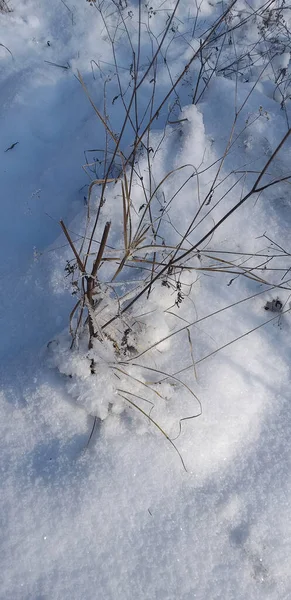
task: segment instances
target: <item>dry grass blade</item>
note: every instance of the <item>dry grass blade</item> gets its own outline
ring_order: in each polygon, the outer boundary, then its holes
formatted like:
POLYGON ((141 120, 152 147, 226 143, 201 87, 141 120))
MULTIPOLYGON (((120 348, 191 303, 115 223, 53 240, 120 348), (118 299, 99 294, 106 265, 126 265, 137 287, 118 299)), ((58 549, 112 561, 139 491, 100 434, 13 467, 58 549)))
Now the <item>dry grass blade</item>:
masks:
POLYGON ((85 450, 87 450, 89 446, 95 430, 97 423, 97 418, 96 416, 92 417, 94 418, 93 425, 90 434, 89 438, 86 445, 85 450))
POLYGON ((162 434, 173 447, 178 455, 185 471, 188 472, 182 456, 175 444, 167 434, 155 420, 140 407, 135 403, 124 395, 120 393, 119 394, 120 396, 145 416, 162 434))
MULTIPOLYGON (((6 49, 7 51, 11 56, 14 61, 14 58, 12 53, 7 46, 6 46, 2 43, 0 43, 0 46, 6 49)), ((0 11, 1 13, 1 9, 0 11)))
POLYGON ((187 417, 181 418, 179 421, 179 431, 176 437, 170 439, 173 441, 177 440, 180 436, 182 432, 182 423, 185 421, 196 419, 202 415, 202 405, 200 405, 200 412, 194 415, 191 415, 187 417))
POLYGON ((127 244, 125 247, 126 251, 131 245, 132 228, 131 223, 130 207, 131 203, 127 177, 125 169, 124 171, 122 185, 122 194, 124 199, 125 207, 125 222, 126 234, 127 244))
POLYGON ((89 344, 89 349, 93 347, 93 337, 98 337, 99 341, 103 341, 104 337, 102 330, 99 325, 95 315, 94 309, 89 299, 88 294, 85 294, 84 299, 85 304, 87 308, 89 316, 90 337, 89 344))
POLYGON ((162 399, 165 400, 165 399, 158 391, 151 387, 148 383, 144 382, 138 378, 135 377, 119 367, 118 367, 114 365, 112 368, 116 371, 117 371, 128 377, 134 381, 145 387, 151 392, 152 392, 162 399))
POLYGON ((92 271, 91 276, 94 280, 98 272, 105 248, 109 233, 111 225, 111 221, 107 221, 105 225, 103 232, 102 238, 100 244, 98 253, 95 261, 94 262, 92 271))
POLYGON ((124 243, 124 247, 125 255, 128 251, 129 247, 127 230, 128 210, 125 194, 124 185, 122 181, 121 183, 122 192, 123 210, 123 229, 124 243))
POLYGON ((198 379, 197 376, 195 361, 194 358, 193 344, 192 343, 190 331, 188 327, 187 328, 188 340, 189 342, 191 355, 193 366, 194 375, 197 382, 198 379))
MULTIPOLYGON (((141 368, 154 373, 158 373, 167 376, 165 377, 171 379, 184 387, 195 399, 198 403, 201 409, 201 403, 199 399, 190 387, 184 382, 180 379, 174 375, 169 374, 165 372, 160 369, 158 369, 144 365, 143 365, 136 363, 131 363, 131 365, 136 367, 141 368)), ((158 383, 160 382, 154 382, 154 384, 158 383)), ((196 361, 196 365, 198 361, 196 361)))
POLYGON ((244 268, 240 266, 233 267, 233 269, 228 268, 224 267, 219 267, 215 266, 213 267, 198 267, 194 270, 205 272, 223 273, 227 273, 232 275, 243 276, 256 282, 262 284, 269 285, 271 284, 267 280, 263 279, 254 273, 251 273, 252 270, 255 270, 255 268, 250 269, 244 268))
POLYGON ((131 396, 133 396, 143 401, 148 404, 150 404, 152 408, 151 407, 151 411, 154 407, 155 406, 153 402, 144 397, 134 393, 127 390, 121 389, 122 388, 117 388, 117 392, 120 393, 127 394, 131 396))
POLYGON ((85 268, 73 242, 63 221, 61 219, 60 224, 61 226, 65 235, 74 254, 77 261, 77 263, 81 273, 85 274, 85 268))
POLYGON ((79 300, 76 304, 72 310, 70 314, 69 321, 69 327, 71 336, 73 337, 74 335, 72 324, 72 322, 74 315, 76 311, 80 305, 81 304, 81 300, 79 300))
POLYGON ((125 265, 126 262, 129 256, 129 253, 127 253, 120 262, 119 266, 118 267, 111 280, 111 282, 112 284, 122 270, 125 265))

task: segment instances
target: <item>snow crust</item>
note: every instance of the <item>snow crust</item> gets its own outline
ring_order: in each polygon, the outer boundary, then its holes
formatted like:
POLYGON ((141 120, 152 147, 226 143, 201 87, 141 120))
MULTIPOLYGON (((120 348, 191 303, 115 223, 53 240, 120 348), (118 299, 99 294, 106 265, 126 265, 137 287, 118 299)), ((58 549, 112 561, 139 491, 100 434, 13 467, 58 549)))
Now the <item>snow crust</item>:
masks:
MULTIPOLYGON (((69 316, 76 302, 65 268, 73 256, 58 224, 62 218, 77 242, 82 237, 86 221, 88 178, 82 166, 104 145, 104 131, 77 77, 79 71, 97 107, 102 111, 106 88, 108 114, 114 131, 122 124, 122 107, 109 39, 115 3, 106 4, 107 29, 94 3, 51 0, 11 0, 12 13, 0 13, 1 141, 0 297, 1 525, 1 598, 8 600, 132 600, 221 600, 287 600, 290 596, 291 513, 290 439, 290 289, 288 273, 290 266, 290 183, 281 183, 251 198, 217 230, 204 252, 248 253, 249 263, 256 254, 276 253, 271 269, 259 273, 269 285, 229 273, 211 272, 212 256, 192 258, 196 272, 185 271, 180 279, 184 300, 179 308, 176 288, 158 279, 148 300, 144 296, 89 351, 85 336, 74 350, 70 350, 69 316), (267 311, 280 295, 282 311, 267 311), (278 294, 271 285, 285 281, 278 294), (176 444, 177 453, 163 432, 176 444), (136 409, 136 403, 152 420, 136 409)), ((263 62, 244 63, 243 76, 213 74, 198 104, 192 104, 191 85, 199 69, 194 62, 179 89, 180 108, 174 101, 170 121, 165 127, 170 101, 156 117, 149 141, 153 151, 152 170, 156 182, 164 180, 156 211, 183 186, 183 192, 167 206, 159 234, 175 247, 203 199, 208 194, 232 128, 235 106, 239 109, 232 146, 223 163, 220 184, 211 197, 212 214, 196 222, 186 244, 195 243, 232 207, 272 154, 285 133, 290 117, 288 84, 277 85, 289 69, 290 55, 282 29, 276 49, 271 32, 267 42, 254 18, 219 57, 221 69, 241 50, 254 44, 271 60, 255 86, 263 62), (234 185, 240 168, 250 172, 239 188, 234 185)), ((164 98, 171 77, 179 73, 211 23, 220 13, 220 3, 203 0, 199 5, 197 22, 194 4, 185 0, 179 4, 166 60, 159 67, 155 107, 164 98), (187 40, 196 22, 191 47, 187 40)), ((128 273, 117 282, 114 295, 109 284, 117 265, 109 262, 100 270, 102 299, 97 317, 100 327, 116 314, 116 297, 131 296, 135 281, 128 273)), ((108 185, 98 236, 109 219, 113 222, 109 240, 114 249, 121 249, 123 237, 121 193, 114 182, 108 185)), ((152 36, 160 34, 173 3, 142 5, 142 17, 148 20, 152 36)), ((130 67, 128 49, 120 27, 115 37, 122 84, 128 82, 130 67)), ((290 171, 290 141, 272 162, 272 178, 284 177, 290 171)), ((138 41, 138 2, 123 5, 133 45, 138 41)), ((137 227, 144 194, 136 183, 133 195, 133 227, 137 227)), ((143 30, 140 61, 144 70, 151 52, 151 37, 143 30)), ((248 4, 240 0, 231 15, 233 25, 240 22, 248 4)), ((150 99, 153 85, 148 77, 140 103, 141 114, 150 99)), ((140 153, 138 169, 147 185, 148 156, 140 153)), ((132 146, 132 130, 126 128, 121 149, 126 154, 132 146)), ((96 215, 99 189, 92 194, 91 215, 96 215)), ((286 1, 285 26, 291 27, 291 9, 286 1)), ((262 2, 251 2, 252 10, 259 10, 262 2)))

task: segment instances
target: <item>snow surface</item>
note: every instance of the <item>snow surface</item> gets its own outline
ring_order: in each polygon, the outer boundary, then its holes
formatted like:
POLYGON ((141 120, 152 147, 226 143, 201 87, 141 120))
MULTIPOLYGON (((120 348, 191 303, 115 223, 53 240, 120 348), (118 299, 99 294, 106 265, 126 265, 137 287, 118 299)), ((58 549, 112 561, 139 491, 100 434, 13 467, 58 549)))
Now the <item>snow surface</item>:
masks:
MULTIPOLYGON (((1 132, 0 308, 1 492, 1 599, 6 600, 130 600, 216 600, 286 600, 291 597, 290 555, 291 551, 290 320, 289 311, 290 183, 281 183, 250 199, 216 231, 204 250, 208 257, 192 259, 197 271, 185 272, 181 278, 184 300, 178 309, 174 290, 157 281, 148 301, 143 295, 127 318, 133 329, 138 319, 139 327, 128 342, 135 347, 136 357, 127 356, 118 368, 110 339, 96 343, 90 354, 82 343, 77 351, 70 351, 69 316, 76 301, 64 268, 73 255, 58 224, 62 218, 76 240, 81 238, 86 220, 88 177, 82 166, 92 158, 91 150, 104 147, 104 131, 77 77, 80 72, 97 108, 102 111, 105 91, 112 130, 118 131, 122 122, 122 107, 109 39, 117 12, 113 1, 105 5, 106 23, 93 3, 56 0, 10 0, 12 12, 0 14, 1 132), (209 252, 249 252, 248 264, 259 265, 255 253, 273 253, 280 255, 267 265, 271 270, 255 271, 271 285, 226 273, 205 270, 213 264, 209 252), (187 473, 174 449, 157 428, 118 395, 120 388, 147 398, 154 404, 150 415, 174 441, 187 469, 187 473), (284 311, 265 311, 279 296, 284 311), (98 361, 98 377, 90 374, 89 361, 92 357, 98 361), (173 376, 171 380, 149 370, 154 367, 173 376), (179 438, 179 420, 201 413, 199 417, 183 421, 179 438), (186 325, 192 322, 190 344, 186 325), (272 289, 272 285, 284 282, 283 289, 272 289), (194 374, 190 346, 197 366, 194 374)), ((223 156, 237 107, 238 117, 230 150, 223 164, 218 188, 184 244, 195 243, 234 205, 257 176, 250 172, 235 188, 239 170, 259 171, 271 156, 287 129, 290 116, 288 79, 279 85, 282 69, 288 70, 290 55, 285 37, 291 22, 291 11, 286 1, 285 23, 275 44, 270 23, 265 38, 253 19, 218 56, 208 57, 223 70, 240 52, 245 61, 237 76, 217 74, 211 77, 198 103, 192 104, 191 80, 200 69, 194 62, 179 87, 179 100, 173 96, 156 117, 150 137, 154 180, 160 182, 171 170, 175 173, 162 184, 163 198, 170 199, 192 173, 177 200, 170 203, 159 233, 175 246, 211 187, 218 159, 223 156), (251 46, 264 58, 250 62, 243 49, 251 46)), ((179 5, 165 59, 159 63, 155 109, 200 42, 200 38, 220 12, 222 4, 205 0, 195 4, 184 0, 179 5)), ((142 18, 148 20, 141 37, 141 72, 147 68, 153 38, 160 36, 173 3, 142 4, 142 18)), ((108 218, 113 221, 109 241, 114 248, 122 247, 122 208, 115 183, 108 186, 98 236, 108 218)), ((131 57, 119 21, 116 48, 122 86, 128 85, 131 57)), ((104 294, 100 324, 113 315, 116 301, 106 287, 117 266, 110 263, 101 269, 104 294)), ((291 148, 288 140, 272 163, 272 178, 288 176, 291 148)), ((137 1, 123 5, 133 45, 138 42, 137 1)), ((243 12, 259 9, 264 3, 239 1, 231 16, 233 26, 241 21, 243 12)), ((143 196, 137 185, 132 200, 136 213, 132 226, 137 227, 143 196)), ((140 115, 145 110, 153 89, 147 77, 140 100, 140 115)), ((132 131, 127 126, 122 143, 122 152, 131 153, 132 131)), ((148 155, 140 153, 139 170, 147 183, 148 155)), ((92 200, 92 214, 96 213, 98 190, 92 200)), ((110 331, 121 345, 123 332, 110 331)), ((125 281, 121 280, 122 293, 128 292, 125 281)))

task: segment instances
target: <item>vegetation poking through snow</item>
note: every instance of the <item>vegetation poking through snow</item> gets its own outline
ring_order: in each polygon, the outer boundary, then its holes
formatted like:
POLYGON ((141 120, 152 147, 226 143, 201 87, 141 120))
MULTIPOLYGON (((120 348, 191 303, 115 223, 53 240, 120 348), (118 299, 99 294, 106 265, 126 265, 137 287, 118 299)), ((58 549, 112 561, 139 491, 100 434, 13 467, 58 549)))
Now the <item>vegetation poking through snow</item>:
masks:
MULTIPOLYGON (((89 414, 102 420, 112 413, 134 408, 174 444, 171 435, 176 421, 171 418, 171 407, 177 405, 176 397, 182 394, 185 399, 178 422, 198 416, 202 411, 195 362, 196 349, 189 330, 199 321, 188 321, 189 307, 194 306, 201 277, 217 274, 230 276, 228 286, 243 277, 261 286, 288 291, 290 285, 277 276, 277 253, 262 253, 259 243, 251 239, 251 252, 238 241, 235 249, 221 244, 215 251, 221 230, 236 211, 278 188, 286 191, 290 182, 290 168, 282 162, 282 151, 291 133, 286 107, 289 96, 289 77, 290 39, 286 25, 284 3, 265 2, 251 9, 247 3, 234 1, 218 6, 205 30, 199 8, 194 10, 194 27, 180 20, 180 1, 175 2, 165 18, 164 12, 140 3, 139 9, 110 2, 90 3, 103 22, 103 30, 110 48, 113 67, 107 75, 100 73, 104 82, 104 104, 102 110, 94 100, 94 84, 91 92, 82 74, 78 71, 78 79, 103 130, 105 147, 87 152, 84 168, 90 180, 86 202, 86 221, 78 242, 73 241, 69 230, 62 220, 61 227, 75 259, 67 261, 66 275, 72 278, 72 294, 78 299, 70 315, 71 342, 64 334, 50 348, 54 354, 53 364, 69 377, 68 391, 89 414), (255 163, 249 163, 246 156, 255 136, 271 118, 261 104, 253 112, 253 98, 266 85, 286 115, 286 128, 275 144, 261 148, 255 163), (220 87, 223 78, 231 80, 232 111, 224 117, 225 138, 223 151, 213 149, 211 140, 205 130, 200 106, 211 101, 213 90, 220 87), (174 335, 180 333, 180 319, 187 323, 188 349, 181 358, 179 368, 172 372, 164 369, 175 356, 176 348, 174 335), (187 370, 188 356, 192 357, 193 379, 190 384, 176 375, 187 370), (179 70, 172 73, 170 62, 176 47, 180 48, 179 70), (117 59, 119 47, 127 48, 124 53, 128 70, 117 59), (112 126, 118 111, 119 130, 112 126), (183 210, 188 211, 187 221, 180 217, 183 210), (232 157, 235 152, 238 158, 233 166, 232 157), (177 151, 170 155, 173 142, 177 151), (153 419, 156 410, 161 421, 153 419), (143 358, 139 363, 135 363, 136 356, 143 358)), ((220 346, 224 347, 252 332, 255 328, 220 346)), ((220 351, 218 347, 204 358, 220 351)), ((264 308, 274 305, 268 301, 264 308)))

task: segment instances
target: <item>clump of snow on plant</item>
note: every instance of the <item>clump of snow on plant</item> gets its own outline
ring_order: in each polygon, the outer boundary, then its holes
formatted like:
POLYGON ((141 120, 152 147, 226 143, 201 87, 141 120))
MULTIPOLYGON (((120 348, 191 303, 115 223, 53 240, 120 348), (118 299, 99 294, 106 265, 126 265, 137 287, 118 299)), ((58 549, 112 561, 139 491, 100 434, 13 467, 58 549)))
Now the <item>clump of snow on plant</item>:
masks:
MULTIPOLYGON (((165 313, 170 300, 170 290, 158 282, 159 293, 155 295, 157 300, 151 298, 145 307, 142 302, 137 303, 134 317, 131 313, 118 317, 118 301, 111 296, 108 288, 100 285, 98 306, 94 311, 94 321, 98 322, 98 333, 92 341, 92 347, 88 348, 89 342, 88 324, 75 333, 72 326, 72 335, 65 331, 48 344, 48 356, 50 367, 56 367, 65 378, 67 391, 74 401, 90 415, 103 420, 110 414, 119 414, 126 409, 132 410, 133 404, 141 408, 142 413, 136 408, 141 421, 154 409, 155 417, 162 420, 158 422, 170 428, 176 425, 181 416, 177 409, 177 402, 173 404, 175 392, 181 393, 181 387, 169 380, 160 383, 161 375, 157 359, 157 353, 153 354, 149 349, 168 336, 171 330, 169 324, 172 318, 165 313), (142 361, 136 365, 131 364, 135 357, 145 352, 147 357, 145 368, 142 361), (103 325, 115 317, 114 323, 103 330, 103 325)), ((167 339, 158 344, 158 353, 170 351, 171 342, 167 339)), ((183 399, 182 417, 187 407, 187 399, 183 399)), ((178 401, 179 411, 182 404, 178 401)))

